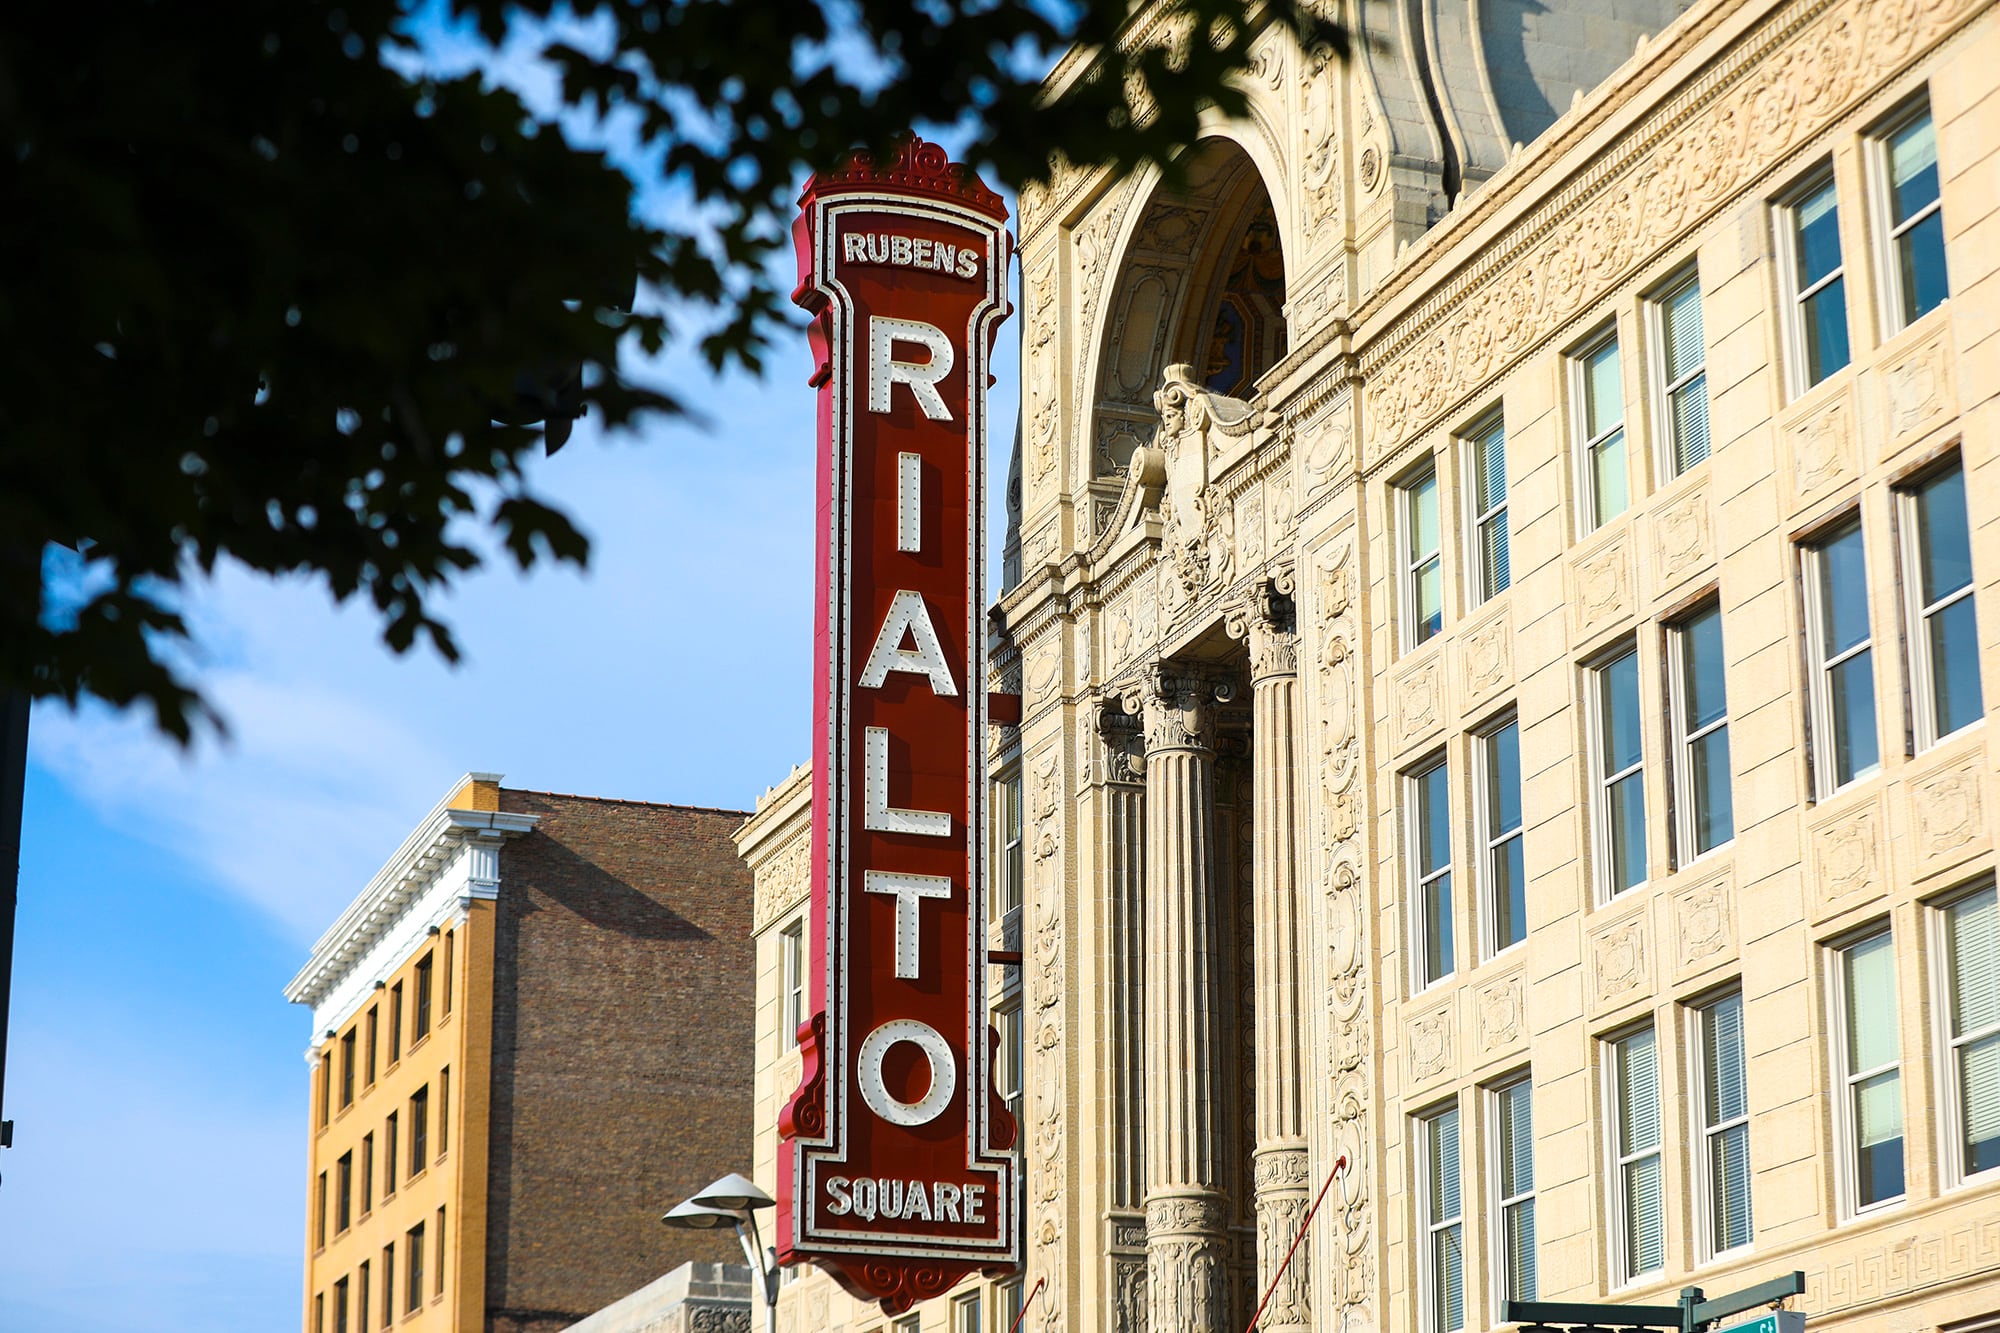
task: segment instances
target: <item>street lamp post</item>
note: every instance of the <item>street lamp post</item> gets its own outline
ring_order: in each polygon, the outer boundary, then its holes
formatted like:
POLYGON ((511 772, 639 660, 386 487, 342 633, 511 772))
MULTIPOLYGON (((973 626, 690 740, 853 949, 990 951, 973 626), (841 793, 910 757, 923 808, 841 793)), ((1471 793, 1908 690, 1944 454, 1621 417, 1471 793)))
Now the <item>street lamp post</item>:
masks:
POLYGON ((768 1333, 776 1333, 776 1305, 779 1273, 775 1250, 768 1250, 763 1246, 755 1212, 775 1205, 775 1200, 742 1174, 731 1173, 715 1181, 698 1194, 668 1210, 660 1219, 664 1224, 687 1229, 710 1230, 732 1225, 760 1287, 766 1309, 768 1333))

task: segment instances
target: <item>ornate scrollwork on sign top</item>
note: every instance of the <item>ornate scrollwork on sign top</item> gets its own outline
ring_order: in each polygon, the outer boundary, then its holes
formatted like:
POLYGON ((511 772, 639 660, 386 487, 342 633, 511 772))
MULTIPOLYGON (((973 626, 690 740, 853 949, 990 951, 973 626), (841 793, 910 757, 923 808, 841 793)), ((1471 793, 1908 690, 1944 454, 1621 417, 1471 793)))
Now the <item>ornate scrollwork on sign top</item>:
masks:
POLYGON ((1166 461, 1166 481, 1161 503, 1169 555, 1183 593, 1191 597, 1205 585, 1228 580, 1233 554, 1233 511, 1211 485, 1213 464, 1230 443, 1248 437, 1256 425, 1257 409, 1250 403, 1208 390, 1193 378, 1193 366, 1177 364, 1166 367, 1163 383, 1152 399, 1161 419, 1155 440, 1166 461))

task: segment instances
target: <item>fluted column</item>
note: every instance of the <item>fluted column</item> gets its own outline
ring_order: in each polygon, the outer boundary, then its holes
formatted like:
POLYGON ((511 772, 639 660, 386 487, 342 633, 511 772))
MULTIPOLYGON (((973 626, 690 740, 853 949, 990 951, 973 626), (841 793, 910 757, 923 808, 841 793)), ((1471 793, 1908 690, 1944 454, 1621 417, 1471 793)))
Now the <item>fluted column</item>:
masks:
MULTIPOLYGON (((1248 611, 1232 620, 1230 631, 1248 639, 1252 674, 1253 870, 1256 1098, 1254 1185, 1259 1237, 1258 1288, 1269 1291, 1308 1211, 1310 1184, 1304 1121, 1300 965, 1305 949, 1303 913, 1299 899, 1299 859, 1297 641, 1290 578, 1260 581, 1248 611)), ((1309 1267, 1296 1257, 1273 1293, 1259 1325, 1261 1333, 1304 1332, 1311 1324, 1309 1267)))
POLYGON ((1153 1333, 1221 1333, 1226 1309, 1226 1230, 1217 1059, 1220 1043, 1214 836, 1215 680, 1197 671, 1157 667, 1134 704, 1143 714, 1146 749, 1145 980, 1144 1015, 1146 1088, 1144 1149, 1149 1325, 1153 1333))

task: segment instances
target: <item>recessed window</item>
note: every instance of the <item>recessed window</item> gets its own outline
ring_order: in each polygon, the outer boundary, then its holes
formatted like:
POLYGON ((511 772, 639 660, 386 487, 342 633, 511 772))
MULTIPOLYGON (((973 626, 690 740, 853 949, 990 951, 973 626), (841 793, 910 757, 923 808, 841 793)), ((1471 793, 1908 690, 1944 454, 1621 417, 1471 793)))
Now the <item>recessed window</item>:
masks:
POLYGON ((372 1086, 376 1080, 378 1067, 379 1006, 371 1006, 367 1012, 365 1022, 365 1055, 364 1076, 366 1085, 372 1086))
POLYGON ((351 1150, 337 1158, 334 1180, 336 1219, 335 1233, 345 1232, 351 1227, 353 1219, 353 1182, 354 1160, 351 1150))
POLYGON ((319 1066, 317 1117, 320 1127, 324 1128, 330 1121, 333 1080, 333 1057, 330 1049, 322 1053, 319 1066))
POLYGON ((372 1132, 363 1136, 359 1166, 360 1212, 364 1217, 372 1210, 374 1196, 375 1138, 372 1132))
POLYGON ((1499 1300, 1531 1301, 1537 1299, 1537 1275, 1534 1146, 1531 1081, 1525 1076, 1489 1092, 1489 1106, 1493 1130, 1494 1192, 1498 1224, 1495 1229, 1493 1266, 1499 1300))
POLYGON ((381 1256, 381 1296, 380 1327, 387 1328, 393 1323, 395 1314, 394 1304, 396 1287, 395 1278, 395 1248, 393 1242, 383 1248, 381 1256))
POLYGON ((1488 957, 1525 940, 1527 931, 1526 887, 1522 831, 1521 786, 1518 724, 1511 719, 1503 725, 1474 739, 1479 779, 1478 821, 1481 845, 1480 875, 1488 957))
POLYGON ((1776 211, 1780 256, 1793 357, 1793 392, 1801 393, 1847 365, 1850 358, 1844 288, 1844 268, 1839 231, 1837 196, 1833 176, 1829 170, 1811 180, 1776 211))
POLYGON ((365 1331, 368 1325, 370 1306, 370 1264, 365 1261, 360 1264, 357 1274, 355 1305, 355 1321, 357 1330, 365 1331))
POLYGON ((1749 1131, 1742 998, 1737 992, 1704 1004, 1693 1012, 1699 1047, 1694 1064, 1700 1120, 1698 1127, 1696 1194, 1700 1202, 1702 1254, 1706 1259, 1750 1244, 1753 1239, 1749 1153, 1749 1131))
POLYGON ((995 784, 995 888, 993 908, 997 920, 1021 907, 1023 900, 1024 875, 1022 801, 1022 783, 1018 773, 1004 778, 995 784))
POLYGON ((1661 1116, 1657 1053, 1654 1030, 1649 1026, 1610 1043, 1612 1147, 1613 1158, 1611 1211, 1614 1237, 1613 1254, 1616 1283, 1621 1285, 1664 1267, 1664 1195, 1661 1154, 1661 1116))
POLYGON ((391 987, 389 1021, 389 1061, 392 1066, 400 1060, 403 1024, 403 983, 399 980, 391 987))
POLYGON ((434 1232, 433 1295, 442 1296, 444 1289, 446 1250, 446 1207, 441 1205, 437 1208, 434 1221, 434 1232))
POLYGON ((415 970, 415 1000, 413 1014, 413 1043, 421 1040, 430 1033, 433 991, 433 956, 428 953, 417 964, 415 970))
POLYGON ((1721 610, 1715 603, 1670 628, 1670 718, 1673 730, 1677 844, 1683 862, 1697 858, 1732 840, 1734 828, 1721 610))
POLYGON ((355 1092, 357 1065, 357 1031, 351 1027, 340 1039, 340 1107, 344 1109, 353 1103, 355 1092))
POLYGON ((1870 141, 1881 183, 1882 232, 1888 238, 1884 305, 1891 334, 1942 304, 1948 295, 1935 128, 1927 102, 1902 116, 1870 141))
POLYGON ((1001 1284, 996 1290, 1000 1327, 1011 1331, 1020 1319, 1023 1306, 1023 1293, 1022 1284, 1017 1280, 1001 1284))
POLYGON ((1427 467, 1395 488, 1400 501, 1403 536, 1402 590, 1405 648, 1414 648, 1438 634, 1442 627, 1443 589, 1441 559, 1441 532, 1438 488, 1435 467, 1427 467))
POLYGON ((1024 1081, 1024 1025, 1020 1004, 1016 1002, 994 1012, 994 1022, 1000 1037, 999 1050, 994 1075, 994 1087, 1017 1120, 1017 1146, 1018 1150, 1024 1081))
POLYGON ((1916 736, 1919 750, 1979 720, 1984 714, 1963 464, 1953 464, 1898 492, 1899 531, 1902 538, 1916 736))
POLYGON ((429 1100, 429 1090, 427 1085, 412 1094, 409 1104, 409 1140, 410 1146, 408 1174, 413 1176, 426 1169, 428 1162, 429 1100))
POLYGON ((1642 884, 1647 878, 1645 802, 1637 651, 1631 648, 1588 672, 1591 695, 1594 784, 1593 819, 1595 830, 1597 875, 1602 897, 1608 899, 1642 884))
POLYGON ((314 1295, 314 1333, 325 1333, 325 1293, 319 1293, 314 1295))
POLYGON ((1408 821, 1408 863, 1414 869, 1411 900, 1414 972, 1418 990, 1451 975, 1455 966, 1453 928, 1448 767, 1443 758, 1406 778, 1408 821))
POLYGON ((424 1296, 425 1224, 420 1222, 407 1231, 404 1249, 406 1273, 405 1309, 413 1313, 421 1307, 424 1296))
POLYGON ((896 1321, 892 1326, 893 1333, 920 1333, 921 1327, 921 1315, 912 1315, 896 1321))
POLYGON ((1897 995, 1892 934, 1886 929, 1837 951, 1837 1029, 1834 1053, 1840 1101, 1837 1116, 1841 1136, 1842 1192, 1848 1213, 1855 1213, 1902 1198, 1905 1192, 1904 1127, 1901 1085, 1899 1026, 1901 1010, 1897 995))
POLYGON ((1943 981, 1946 1015, 1946 1066, 1950 1089, 1946 1138, 1951 1147, 1951 1177, 1957 1181, 2000 1169, 2000 902, 1990 881, 1985 887, 1952 902, 1942 909, 1943 981))
POLYGON ((443 965, 441 998, 443 1014, 449 1015, 452 1011, 455 964, 455 930, 446 930, 443 939, 443 965))
POLYGON ((386 1199, 395 1194, 398 1183, 398 1154, 399 1122, 397 1112, 390 1112, 386 1118, 384 1135, 383 1180, 383 1194, 386 1199))
POLYGON ((1629 469, 1619 344, 1615 328, 1574 355, 1570 363, 1582 443, 1579 450, 1581 530, 1587 534, 1624 512, 1630 505, 1629 469))
POLYGON ((781 1010, 781 1048, 788 1050, 798 1046, 798 1029, 805 1019, 804 1008, 805 969, 804 920, 791 921, 780 933, 782 999, 781 1010))
POLYGON ((959 1298, 953 1303, 951 1328, 953 1333, 986 1333, 983 1325, 981 1292, 975 1291, 959 1298))
POLYGON ((1807 596, 1807 643, 1810 662, 1809 695, 1813 724, 1813 756, 1819 796, 1824 797, 1851 783, 1876 773, 1880 767, 1868 593, 1862 525, 1855 519, 1805 548, 1803 565, 1807 596))
POLYGON ((1655 376, 1665 456, 1672 476, 1677 477, 1707 459, 1711 450, 1709 407, 1705 375, 1705 351, 1702 294, 1696 271, 1692 267, 1662 288, 1647 305, 1652 321, 1655 376))
POLYGON ((342 1277, 333 1286, 333 1333, 348 1333, 351 1309, 350 1304, 350 1278, 342 1277))
POLYGON ((1474 552, 1476 601, 1484 602, 1510 587, 1511 580, 1508 511, 1508 482, 1504 422, 1497 414, 1475 428, 1464 442, 1470 473, 1468 491, 1472 498, 1472 543, 1474 552))
POLYGON ((315 1249, 324 1248, 327 1241, 330 1197, 329 1172, 321 1171, 317 1179, 314 1236, 315 1249))
POLYGON ((448 1153, 449 1142, 450 1112, 450 1071, 448 1066, 440 1070, 439 1081, 438 1129, 438 1155, 441 1160, 448 1153))
POLYGON ((1462 1192, 1458 1109, 1454 1107, 1417 1120, 1416 1125, 1420 1148, 1418 1194, 1424 1243, 1420 1271, 1424 1327, 1431 1333, 1457 1333, 1465 1327, 1462 1192))

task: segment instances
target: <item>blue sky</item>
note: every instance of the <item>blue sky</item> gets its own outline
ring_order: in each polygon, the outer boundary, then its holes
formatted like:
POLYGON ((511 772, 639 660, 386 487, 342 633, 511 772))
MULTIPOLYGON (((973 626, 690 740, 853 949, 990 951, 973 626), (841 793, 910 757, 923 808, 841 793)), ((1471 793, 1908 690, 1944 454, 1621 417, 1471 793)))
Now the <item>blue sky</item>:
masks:
MULTIPOLYGON (((765 381, 680 374, 676 381, 717 429, 667 424, 606 441, 586 422, 563 453, 537 467, 537 483, 581 521, 596 547, 589 573, 487 571, 462 584, 448 606, 467 660, 455 670, 422 653, 389 655, 362 608, 338 609, 311 583, 263 581, 226 568, 190 596, 209 694, 231 721, 233 740, 182 755, 136 720, 95 708, 39 707, 32 722, 7 1099, 16 1147, 0 1155, 0 1323, 8 1333, 120 1333, 141 1327, 233 1332, 297 1327, 303 1265, 307 1015, 280 995, 315 938, 461 772, 499 770, 513 786, 744 809, 806 754, 810 704, 813 406, 802 339, 778 348, 765 381)), ((1002 329, 992 416, 993 552, 1018 388, 1015 326, 1002 329)))

